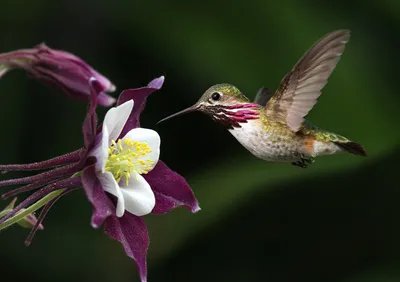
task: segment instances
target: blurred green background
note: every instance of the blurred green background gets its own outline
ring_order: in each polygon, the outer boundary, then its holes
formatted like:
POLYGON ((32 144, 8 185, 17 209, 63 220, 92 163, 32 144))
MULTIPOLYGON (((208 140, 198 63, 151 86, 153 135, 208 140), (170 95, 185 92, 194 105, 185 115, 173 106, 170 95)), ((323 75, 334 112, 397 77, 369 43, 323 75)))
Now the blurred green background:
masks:
MULTIPOLYGON (((399 204, 400 195, 398 177, 400 149, 398 77, 400 17, 400 1, 265 1, 142 1, 114 0, 24 1, 2 0, 2 15, 0 19, 1 52, 30 47, 42 42, 54 48, 67 50, 79 56, 113 81, 120 90, 143 86, 159 75, 166 75, 164 87, 150 97, 142 119, 142 126, 157 130, 162 138, 162 159, 187 179, 201 204, 202 211, 194 215, 182 208, 165 215, 146 217, 151 239, 148 258, 149 282, 209 281, 288 281, 383 282, 400 281, 399 204), (351 29, 352 37, 338 66, 308 119, 319 126, 341 134, 363 144, 369 153, 368 158, 346 155, 321 157, 306 170, 286 164, 267 163, 253 157, 227 132, 204 115, 196 113, 158 125, 157 120, 194 103, 211 84, 227 82, 234 84, 252 99, 261 86, 275 89, 284 75, 316 40, 328 32, 343 28, 351 29)), ((90 227, 91 207, 80 190, 64 197, 52 210, 44 222, 45 230, 38 232, 31 247, 23 245, 28 230, 13 226, 0 234, 0 281, 88 281, 113 282, 138 281, 136 266, 125 255, 119 243, 110 239, 101 231, 90 227)), ((81 126, 87 104, 74 101, 26 76, 24 71, 13 71, 1 79, 1 163, 23 163, 43 160, 78 148, 82 145, 81 126)), ((10 172, 6 177, 28 175, 10 172)), ((99 117, 104 117, 105 109, 99 109, 99 117)))

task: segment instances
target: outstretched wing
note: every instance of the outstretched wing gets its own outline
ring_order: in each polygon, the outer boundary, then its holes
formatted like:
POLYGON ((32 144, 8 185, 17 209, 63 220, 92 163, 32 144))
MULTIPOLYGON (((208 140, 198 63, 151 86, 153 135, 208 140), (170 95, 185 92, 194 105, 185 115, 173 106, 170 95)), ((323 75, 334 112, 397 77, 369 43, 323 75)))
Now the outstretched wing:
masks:
POLYGON ((264 107, 267 103, 268 101, 273 95, 272 91, 270 89, 262 87, 262 88, 259 89, 254 100, 254 103, 257 104, 258 104, 264 107))
POLYGON ((334 69, 340 58, 350 37, 350 31, 346 30, 340 30, 328 34, 316 43, 308 50, 287 75, 283 78, 278 89, 268 102, 264 109, 266 115, 273 119, 281 121, 287 124, 292 131, 297 132, 300 128, 304 118, 316 103, 322 89, 326 84, 329 77, 334 69))

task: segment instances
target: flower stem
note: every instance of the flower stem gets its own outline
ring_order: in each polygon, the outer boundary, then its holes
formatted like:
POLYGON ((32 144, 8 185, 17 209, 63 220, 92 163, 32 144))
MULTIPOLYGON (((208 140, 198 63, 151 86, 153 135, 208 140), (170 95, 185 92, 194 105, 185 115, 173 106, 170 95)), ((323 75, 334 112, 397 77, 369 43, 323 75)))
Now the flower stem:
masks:
POLYGON ((65 189, 60 189, 50 193, 23 211, 15 215, 1 224, 0 225, 0 231, 16 223, 22 219, 26 216, 42 207, 55 198, 61 194, 65 189))
POLYGON ((6 209, 2 211, 0 211, 0 218, 4 217, 6 215, 12 211, 12 209, 6 209))

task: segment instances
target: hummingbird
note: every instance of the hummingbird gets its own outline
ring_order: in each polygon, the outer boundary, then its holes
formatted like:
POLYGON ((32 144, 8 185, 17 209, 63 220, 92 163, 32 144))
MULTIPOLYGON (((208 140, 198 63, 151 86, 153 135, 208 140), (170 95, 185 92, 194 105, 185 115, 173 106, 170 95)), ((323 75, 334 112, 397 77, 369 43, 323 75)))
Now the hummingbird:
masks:
POLYGON ((306 120, 304 118, 313 107, 337 64, 350 38, 350 30, 339 30, 327 34, 315 43, 300 59, 281 81, 277 90, 273 93, 267 88, 261 88, 252 102, 235 86, 227 83, 217 84, 210 87, 193 106, 162 119, 158 123, 183 114, 196 111, 202 112, 208 115, 216 122, 224 127, 251 153, 262 160, 274 162, 287 162, 304 169, 314 162, 316 156, 337 154, 343 152, 348 152, 356 155, 367 156, 366 151, 363 146, 342 136, 317 127, 306 120))

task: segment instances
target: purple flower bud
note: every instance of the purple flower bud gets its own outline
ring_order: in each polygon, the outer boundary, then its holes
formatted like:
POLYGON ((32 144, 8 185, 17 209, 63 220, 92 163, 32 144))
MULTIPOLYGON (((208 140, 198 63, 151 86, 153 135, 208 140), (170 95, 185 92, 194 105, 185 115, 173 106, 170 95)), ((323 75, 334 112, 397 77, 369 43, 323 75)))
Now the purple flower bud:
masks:
POLYGON ((97 104, 108 107, 115 103, 116 99, 105 93, 115 91, 116 87, 105 77, 96 71, 90 66, 78 57, 70 53, 64 51, 51 49, 44 44, 41 44, 32 49, 23 49, 0 54, 0 78, 9 70, 16 68, 20 68, 24 69, 32 76, 37 79, 61 89, 67 95, 76 99, 83 100, 90 100, 91 90, 89 80, 92 76, 98 81, 103 90, 99 94, 97 104))

